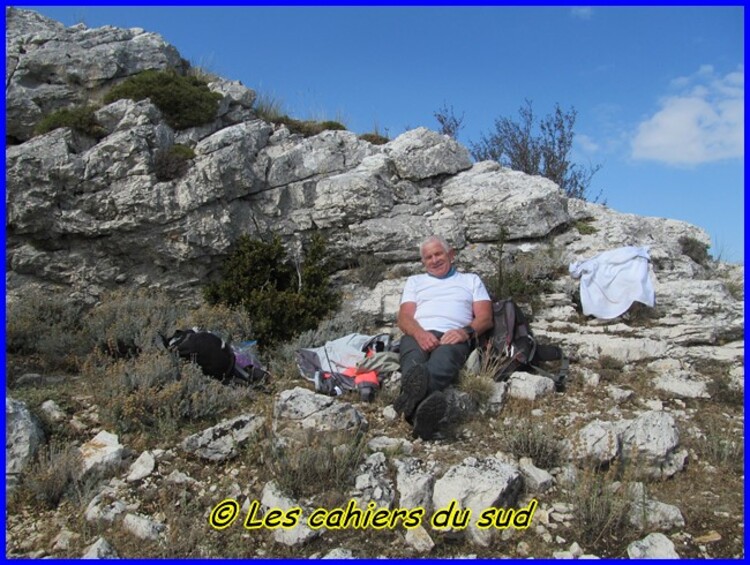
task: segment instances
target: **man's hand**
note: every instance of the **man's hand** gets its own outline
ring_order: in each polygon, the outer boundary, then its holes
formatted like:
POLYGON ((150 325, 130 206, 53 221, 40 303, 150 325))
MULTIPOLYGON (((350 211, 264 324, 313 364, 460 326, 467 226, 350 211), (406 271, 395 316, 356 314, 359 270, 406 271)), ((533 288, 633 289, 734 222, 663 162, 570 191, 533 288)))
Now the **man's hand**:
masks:
POLYGON ((444 333, 440 341, 440 344, 446 345, 462 343, 470 340, 469 334, 463 329, 457 329, 453 330, 450 330, 444 333))
POLYGON ((439 340, 435 335, 428 331, 422 330, 415 333, 414 337, 418 344, 421 349, 426 352, 431 352, 441 344, 441 340, 439 340))

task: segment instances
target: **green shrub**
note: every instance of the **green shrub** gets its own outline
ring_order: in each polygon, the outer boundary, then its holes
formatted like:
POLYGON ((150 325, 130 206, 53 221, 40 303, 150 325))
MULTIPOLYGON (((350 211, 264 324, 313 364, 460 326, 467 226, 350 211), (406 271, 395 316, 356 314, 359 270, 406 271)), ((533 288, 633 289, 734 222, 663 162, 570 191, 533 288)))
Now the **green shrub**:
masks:
POLYGON ((179 306, 163 292, 144 289, 131 289, 112 292, 102 297, 100 304, 93 308, 84 319, 84 326, 93 347, 97 348, 113 356, 133 356, 144 350, 154 349, 159 332, 167 336, 174 329, 176 319, 183 314, 185 307, 179 306))
POLYGON ((321 122, 317 122, 323 130, 346 130, 346 126, 338 121, 330 120, 325 120, 321 122))
POLYGON ((198 365, 178 360, 162 351, 149 351, 134 358, 117 360, 108 364, 106 360, 92 361, 87 367, 85 375, 92 384, 102 419, 119 433, 140 433, 162 442, 167 438, 176 437, 184 432, 184 425, 193 422, 207 422, 212 425, 226 412, 237 407, 241 398, 248 398, 252 391, 247 388, 234 388, 204 375, 198 365))
POLYGON ((131 99, 137 101, 149 98, 160 109, 168 123, 174 128, 179 130, 208 123, 215 119, 221 95, 210 90, 205 82, 193 76, 183 76, 173 71, 146 70, 125 80, 107 93, 104 99, 107 104, 120 99, 131 99))
POLYGON ((44 369, 74 369, 78 367, 81 357, 88 352, 88 346, 81 322, 84 310, 82 305, 70 300, 69 295, 62 293, 46 293, 36 290, 27 290, 18 299, 7 302, 6 321, 6 351, 10 353, 35 357, 44 369))
POLYGON ((204 290, 204 296, 210 304, 224 303, 231 306, 240 305, 246 309, 252 321, 254 336, 263 350, 288 340, 303 331, 313 328, 338 306, 339 295, 330 288, 328 263, 325 256, 325 241, 317 232, 312 238, 304 254, 304 260, 299 264, 289 257, 278 236, 269 242, 254 240, 247 236, 241 237, 234 250, 222 265, 220 279, 207 285, 204 290))
POLYGON ((292 133, 297 133, 301 134, 305 137, 310 137, 328 130, 347 130, 344 125, 335 121, 324 121, 320 122, 312 120, 297 120, 284 115, 277 118, 275 122, 284 124, 292 133))
POLYGON ((365 133, 358 136, 361 140, 366 141, 375 145, 382 145, 388 143, 390 140, 386 137, 380 134, 376 133, 365 133))
POLYGON ((224 305, 178 303, 164 291, 147 289, 125 289, 111 292, 103 296, 99 304, 87 313, 83 320, 88 350, 94 349, 115 357, 133 356, 155 348, 159 349, 159 334, 170 336, 175 330, 196 327, 213 332, 229 342, 245 340, 252 335, 251 323, 247 313, 243 308, 224 305))
POLYGON ((159 181, 163 182, 176 179, 184 175, 190 166, 190 162, 195 156, 193 149, 187 146, 179 144, 175 144, 165 150, 158 150, 154 156, 154 167, 155 175, 159 181))
POLYGON ((591 235, 599 232, 599 230, 591 224, 591 220, 580 220, 575 223, 575 227, 581 235, 591 235))
POLYGON ((550 258, 543 253, 539 254, 521 254, 514 257, 512 262, 505 257, 504 248, 508 235, 507 230, 503 227, 499 231, 498 242, 494 250, 495 273, 489 279, 486 286, 491 296, 496 299, 512 298, 518 303, 527 304, 531 306, 532 311, 536 309, 543 294, 551 291, 552 281, 556 274, 550 258))
POLYGON ((491 294, 499 299, 506 298, 513 298, 516 302, 523 303, 535 304, 543 293, 551 291, 551 283, 548 279, 535 278, 528 275, 518 268, 505 268, 502 272, 501 277, 496 278, 488 284, 488 289, 491 294))
POLYGON ((189 328, 196 327, 213 332, 229 343, 234 343, 250 339, 253 334, 251 321, 247 311, 240 306, 229 306, 225 304, 218 304, 212 305, 202 302, 201 304, 182 315, 175 323, 175 328, 189 328))
POLYGON ((96 120, 95 116, 96 106, 80 106, 58 110, 40 120, 34 130, 35 135, 40 135, 59 128, 68 127, 82 134, 98 140, 106 136, 107 132, 96 120))
POLYGON ((291 133, 297 133, 306 137, 310 137, 328 130, 346 130, 347 128, 341 122, 330 120, 300 120, 292 118, 285 113, 283 103, 272 96, 261 93, 256 99, 254 103, 254 109, 257 116, 267 122, 285 125, 291 133))
POLYGON ((682 253, 698 264, 705 267, 711 259, 711 257, 708 252, 709 246, 701 242, 694 238, 687 236, 683 236, 679 238, 678 243, 680 244, 682 253))

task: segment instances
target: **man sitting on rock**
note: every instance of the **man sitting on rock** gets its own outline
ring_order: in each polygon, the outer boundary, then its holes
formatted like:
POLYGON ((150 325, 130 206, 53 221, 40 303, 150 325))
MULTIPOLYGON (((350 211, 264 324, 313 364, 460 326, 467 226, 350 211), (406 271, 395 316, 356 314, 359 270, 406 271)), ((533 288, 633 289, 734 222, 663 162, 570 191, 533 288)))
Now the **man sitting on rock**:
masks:
POLYGON ((432 438, 447 407, 444 389, 457 381, 459 373, 470 353, 475 338, 493 326, 492 302, 484 285, 476 274, 458 272, 453 264, 455 252, 442 237, 430 236, 420 245, 420 255, 427 273, 408 277, 403 291, 398 317, 398 326, 404 334, 400 343, 401 393, 394 403, 394 409, 413 425, 413 436, 428 439, 432 438))

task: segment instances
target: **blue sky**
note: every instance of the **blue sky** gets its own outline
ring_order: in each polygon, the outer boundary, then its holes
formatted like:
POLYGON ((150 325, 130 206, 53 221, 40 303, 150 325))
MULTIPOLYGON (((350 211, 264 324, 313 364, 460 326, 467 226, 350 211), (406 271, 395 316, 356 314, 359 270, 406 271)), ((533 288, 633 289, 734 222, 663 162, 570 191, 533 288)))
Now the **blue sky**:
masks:
POLYGON ((713 239, 712 255, 744 263, 744 8, 740 6, 710 7, 437 7, 366 6, 344 7, 283 6, 279 7, 67 7, 29 7, 66 25, 138 27, 161 34, 185 59, 227 79, 238 80, 266 98, 280 103, 288 115, 303 119, 336 119, 358 134, 376 130, 392 138, 414 127, 440 128, 433 113, 446 106, 464 120, 458 139, 468 147, 491 131, 497 117, 518 117, 518 109, 529 99, 537 116, 550 114, 556 105, 577 110, 573 161, 583 166, 602 165, 592 182, 591 194, 602 191, 608 205, 619 212, 678 219, 703 227, 713 239))

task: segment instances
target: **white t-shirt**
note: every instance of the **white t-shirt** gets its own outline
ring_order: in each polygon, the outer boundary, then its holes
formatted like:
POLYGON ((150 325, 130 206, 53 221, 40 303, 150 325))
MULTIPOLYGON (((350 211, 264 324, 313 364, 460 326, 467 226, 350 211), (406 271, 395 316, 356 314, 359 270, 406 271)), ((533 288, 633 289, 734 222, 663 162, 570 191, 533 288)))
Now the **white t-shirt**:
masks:
POLYGON ((443 332, 464 327, 470 324, 473 319, 473 303, 477 301, 489 301, 490 297, 480 278, 474 274, 457 272, 444 280, 425 274, 415 275, 408 278, 402 294, 401 303, 414 302, 416 306, 415 320, 426 330, 433 330, 443 332))

